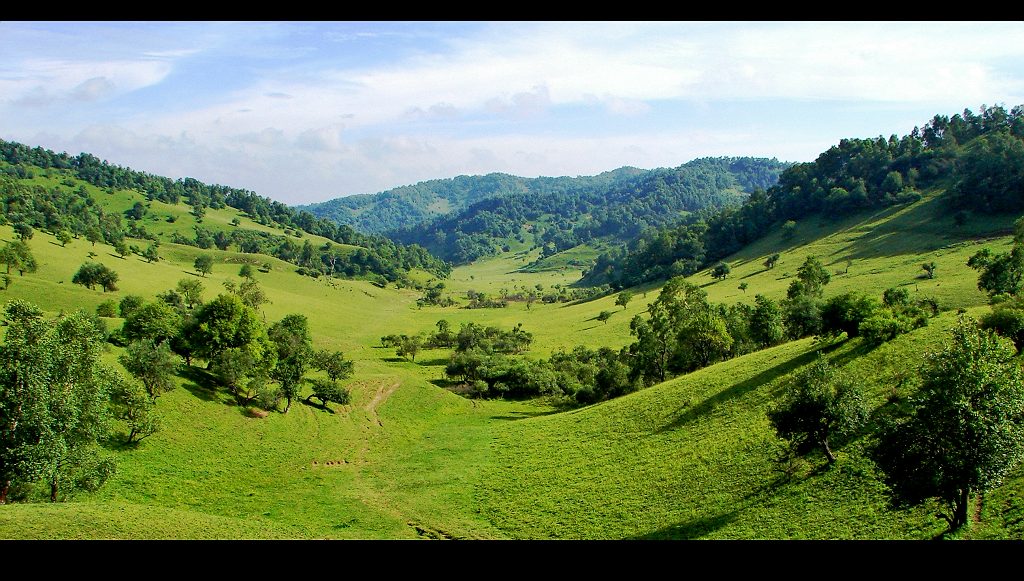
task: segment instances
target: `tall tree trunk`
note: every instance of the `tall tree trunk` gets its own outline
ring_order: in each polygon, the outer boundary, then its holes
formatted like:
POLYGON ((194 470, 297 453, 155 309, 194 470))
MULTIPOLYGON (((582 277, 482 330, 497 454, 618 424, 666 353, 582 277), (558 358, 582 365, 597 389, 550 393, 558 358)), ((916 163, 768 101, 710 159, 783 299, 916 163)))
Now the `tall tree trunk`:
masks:
POLYGON ((836 458, 830 448, 827 438, 821 438, 820 442, 823 448, 829 465, 835 464, 836 458))
POLYGON ((50 481, 51 489, 50 501, 54 503, 57 502, 58 488, 58 480, 55 476, 50 481))
POLYGON ((11 483, 11 480, 6 480, 2 488, 0 488, 0 505, 6 504, 6 500, 11 483))
POLYGON ((962 527, 967 522, 969 506, 970 491, 969 487, 965 487, 958 491, 958 497, 954 504, 954 512, 953 519, 951 523, 950 532, 955 531, 962 527))

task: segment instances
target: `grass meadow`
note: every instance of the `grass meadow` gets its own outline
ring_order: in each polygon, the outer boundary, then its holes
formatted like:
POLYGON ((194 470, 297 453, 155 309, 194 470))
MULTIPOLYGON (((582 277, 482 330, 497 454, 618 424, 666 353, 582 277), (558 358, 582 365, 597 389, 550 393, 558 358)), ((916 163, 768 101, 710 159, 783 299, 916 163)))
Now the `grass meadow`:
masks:
MULTIPOLYGON (((640 287, 626 309, 615 305, 615 294, 575 304, 512 303, 505 309, 419 308, 415 289, 378 288, 368 282, 298 276, 291 264, 259 255, 272 269, 256 276, 271 301, 261 309, 269 324, 292 312, 307 315, 316 348, 342 349, 356 364, 350 404, 326 409, 296 402, 289 413, 250 418, 224 391, 211 389, 200 368, 181 371, 177 388, 157 400, 164 428, 132 448, 108 442, 118 462, 118 473, 98 492, 75 494, 63 503, 20 503, 0 507, 0 538, 222 539, 226 538, 353 539, 666 539, 930 539, 945 529, 932 506, 903 511, 889 506, 883 483, 865 453, 871 437, 865 434, 837 446, 838 466, 826 471, 824 458, 809 457, 783 472, 774 460, 779 446, 764 414, 793 375, 821 355, 860 378, 878 415, 891 399, 908 396, 910 387, 896 388, 901 370, 917 368, 923 353, 940 346, 960 307, 977 317, 988 309, 966 260, 984 245, 1001 252, 1009 247, 1012 218, 974 219, 958 230, 931 195, 914 204, 834 222, 802 221, 790 241, 773 234, 728 259, 732 275, 717 282, 705 271, 691 277, 717 302, 751 302, 757 293, 779 300, 807 255, 817 256, 834 274, 825 296, 858 289, 880 298, 883 290, 896 285, 938 300, 945 312, 928 326, 872 350, 855 340, 824 344, 807 338, 725 362, 612 401, 561 413, 545 402, 469 400, 443 389, 446 350, 423 350, 413 363, 380 346, 381 335, 433 330, 438 319, 511 327, 519 323, 536 337, 530 358, 578 345, 620 347, 630 343, 629 321, 657 297, 658 285, 640 287), (782 255, 775 268, 767 271, 761 262, 775 251, 782 255), (923 279, 925 260, 938 264, 935 279, 923 279), (615 312, 606 324, 595 319, 604 310, 615 312)), ((30 300, 54 315, 135 293, 149 299, 195 273, 191 264, 200 251, 216 255, 213 273, 201 279, 211 300, 252 256, 161 243, 161 260, 151 265, 136 255, 121 259, 110 246, 75 239, 64 248, 49 233, 39 232, 28 242, 39 263, 38 272, 17 276, 0 298, 30 300), (90 255, 120 273, 119 291, 108 293, 71 284, 71 276, 90 255)), ((522 269, 536 260, 538 251, 521 248, 455 270, 445 289, 462 302, 469 289, 496 295, 503 287, 572 284, 581 275, 577 267, 549 259, 551 269, 522 269)), ((1024 534, 1024 474, 1017 473, 980 503, 964 538, 1021 538, 1024 534)), ((154 201, 152 231, 170 237, 171 228, 191 228, 185 206, 164 208, 154 201)), ((112 209, 120 211, 132 205, 123 196, 97 193, 112 209)), ((204 220, 230 222, 236 213, 211 209, 204 220)), ((0 225, 0 240, 12 240, 12 228, 0 225)), ((104 357, 115 361, 120 350, 111 346, 104 357)))

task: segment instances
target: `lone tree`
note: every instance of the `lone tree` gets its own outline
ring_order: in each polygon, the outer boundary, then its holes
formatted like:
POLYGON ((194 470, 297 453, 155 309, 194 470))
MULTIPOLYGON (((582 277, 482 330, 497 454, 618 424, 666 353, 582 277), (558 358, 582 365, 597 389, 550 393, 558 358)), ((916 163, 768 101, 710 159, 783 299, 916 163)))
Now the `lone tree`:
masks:
POLYGON ((909 416, 885 427, 874 452, 876 462, 882 470, 897 504, 918 505, 935 498, 947 511, 939 514, 949 524, 949 531, 955 531, 967 522, 971 496, 994 488, 1020 461, 1024 453, 1024 382, 1019 364, 1013 360, 1015 351, 1009 341, 979 327, 975 321, 961 317, 952 334, 952 340, 940 351, 928 354, 921 373, 923 382, 917 396, 911 400, 912 410, 909 416))
POLYGON ((629 291, 621 291, 617 297, 615 303, 618 306, 622 306, 624 310, 635 294, 629 291))
POLYGON ((726 278, 731 273, 731 268, 724 262, 719 262, 713 269, 711 273, 712 277, 718 280, 722 280, 726 278))
POLYGON ((831 448, 830 438, 847 436, 866 422, 868 412, 867 407, 859 390, 854 382, 839 373, 823 358, 819 358, 810 368, 798 375, 787 391, 781 404, 768 412, 768 417, 778 436, 789 441, 795 452, 805 454, 815 449, 822 449, 830 465, 835 464, 836 458, 831 448))
POLYGON ((765 260, 763 264, 766 269, 773 269, 776 265, 780 257, 780 253, 774 253, 765 260))
POLYGON ((116 272, 104 265, 97 263, 85 262, 72 278, 72 283, 84 285, 91 290, 97 284, 101 286, 104 292, 117 290, 117 284, 118 276, 116 272))
POLYGON ((935 262, 931 261, 932 262, 923 263, 922 268, 925 272, 928 279, 935 279, 935 273, 937 266, 935 262))
POLYGON ((203 254, 197 257, 194 262, 194 269, 204 277, 212 271, 213 259, 210 255, 203 254))

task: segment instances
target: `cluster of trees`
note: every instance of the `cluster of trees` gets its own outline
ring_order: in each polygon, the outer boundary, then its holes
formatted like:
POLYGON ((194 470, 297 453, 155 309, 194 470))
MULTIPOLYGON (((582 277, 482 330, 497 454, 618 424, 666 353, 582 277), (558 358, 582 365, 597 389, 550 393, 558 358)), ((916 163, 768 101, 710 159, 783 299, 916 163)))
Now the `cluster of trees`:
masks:
POLYGON ((548 256, 596 238, 609 238, 624 241, 634 238, 645 228, 667 224, 683 213, 707 207, 718 208, 741 199, 737 191, 773 185, 786 165, 776 160, 745 158, 706 158, 692 161, 676 168, 645 171, 625 168, 590 177, 525 179, 508 176, 498 180, 492 194, 449 214, 431 220, 399 222, 387 234, 395 240, 423 245, 437 255, 457 264, 470 262, 480 257, 496 253, 508 239, 526 240, 522 227, 527 222, 537 223, 532 234, 534 246, 542 248, 548 256))
POLYGON ((863 337, 869 343, 877 344, 924 325, 938 312, 938 304, 932 299, 911 300, 907 289, 896 288, 885 290, 882 303, 862 293, 850 292, 824 299, 823 290, 832 276, 816 258, 808 257, 797 273, 787 292, 787 298, 779 302, 757 294, 753 305, 738 303, 731 306, 710 303, 704 290, 680 277, 670 279, 649 307, 646 316, 638 315, 631 321, 631 332, 637 339, 628 349, 632 377, 648 385, 664 381, 672 375, 689 372, 723 360, 794 339, 817 335, 863 337))
POLYGON ((583 279, 590 283, 608 282, 618 289, 654 280, 695 273, 769 233, 779 224, 793 223, 817 213, 836 219, 864 209, 887 207, 920 199, 918 190, 946 183, 951 210, 987 213, 1024 210, 1024 199, 1019 194, 1024 183, 1024 105, 1007 112, 1002 106, 982 107, 979 115, 968 110, 951 118, 937 115, 922 129, 916 128, 903 138, 845 139, 809 163, 797 164, 783 171, 777 184, 751 195, 741 206, 697 212, 673 226, 648 230, 627 246, 602 254, 583 279))

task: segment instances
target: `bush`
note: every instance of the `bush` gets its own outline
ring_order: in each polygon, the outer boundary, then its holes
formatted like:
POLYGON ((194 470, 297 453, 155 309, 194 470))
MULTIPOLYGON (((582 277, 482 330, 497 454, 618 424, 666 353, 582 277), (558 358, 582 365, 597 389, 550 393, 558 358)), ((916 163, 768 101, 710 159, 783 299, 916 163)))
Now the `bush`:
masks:
POLYGON ((101 317, 113 318, 118 316, 118 306, 116 302, 112 300, 108 300, 99 304, 96 309, 97 315, 101 317))

